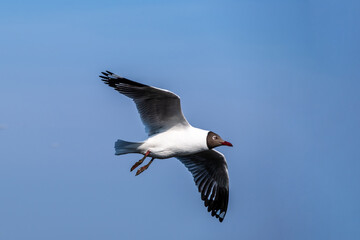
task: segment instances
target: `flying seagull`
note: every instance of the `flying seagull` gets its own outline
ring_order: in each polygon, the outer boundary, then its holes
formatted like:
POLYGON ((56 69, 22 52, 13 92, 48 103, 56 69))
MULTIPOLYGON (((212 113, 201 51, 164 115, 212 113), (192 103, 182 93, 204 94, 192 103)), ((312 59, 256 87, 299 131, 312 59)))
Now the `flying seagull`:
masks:
POLYGON ((138 167, 144 161, 146 157, 151 157, 149 163, 138 169, 136 175, 138 175, 148 168, 154 159, 164 159, 175 157, 179 159, 188 169, 192 174, 205 205, 212 216, 215 216, 222 222, 226 214, 228 204, 229 188, 229 181, 227 165, 224 155, 213 148, 220 146, 232 146, 232 144, 224 140, 217 134, 213 132, 196 128, 190 125, 182 113, 179 96, 167 90, 162 89, 142 84, 119 76, 109 71, 105 71, 100 76, 104 82, 126 96, 130 98, 135 102, 136 106, 149 137, 144 142, 131 142, 120 140, 115 141, 115 154, 119 155, 131 153, 137 153, 145 155, 131 167, 131 171, 138 167))

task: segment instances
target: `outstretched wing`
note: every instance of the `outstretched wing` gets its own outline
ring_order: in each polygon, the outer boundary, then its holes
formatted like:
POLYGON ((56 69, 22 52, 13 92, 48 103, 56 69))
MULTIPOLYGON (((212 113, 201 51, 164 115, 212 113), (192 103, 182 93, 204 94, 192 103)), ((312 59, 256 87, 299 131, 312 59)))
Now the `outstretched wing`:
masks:
POLYGON ((167 90, 157 88, 135 82, 117 75, 108 71, 102 73, 100 76, 104 82, 126 96, 132 99, 136 105, 142 121, 146 128, 146 131, 149 136, 166 130, 176 126, 188 126, 189 124, 183 115, 180 103, 180 98, 175 94, 167 90))
POLYGON ((226 214, 229 196, 229 179, 227 165, 224 155, 216 150, 208 150, 195 154, 182 157, 177 157, 188 169, 193 175, 194 179, 205 205, 212 216, 215 216, 222 222, 226 214))

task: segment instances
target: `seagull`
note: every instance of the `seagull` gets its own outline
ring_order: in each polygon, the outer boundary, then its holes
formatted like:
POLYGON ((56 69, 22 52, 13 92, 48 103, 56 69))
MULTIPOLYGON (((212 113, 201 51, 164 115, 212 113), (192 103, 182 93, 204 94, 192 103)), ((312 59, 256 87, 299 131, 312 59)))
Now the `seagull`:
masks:
POLYGON ((151 157, 151 159, 146 165, 139 168, 136 173, 136 176, 146 170, 155 159, 166 159, 175 157, 181 161, 187 168, 191 172, 205 205, 208 211, 222 222, 226 214, 228 205, 229 193, 229 180, 227 164, 226 160, 223 154, 213 149, 219 146, 234 146, 229 142, 225 141, 216 133, 191 126, 182 113, 179 96, 167 90, 145 85, 119 76, 109 71, 105 71, 99 76, 105 83, 122 94, 132 99, 135 103, 148 136, 147 140, 140 142, 130 142, 118 139, 115 143, 115 155, 121 155, 131 153, 136 153, 145 155, 131 167, 130 171, 132 171, 142 164, 147 157, 151 157))

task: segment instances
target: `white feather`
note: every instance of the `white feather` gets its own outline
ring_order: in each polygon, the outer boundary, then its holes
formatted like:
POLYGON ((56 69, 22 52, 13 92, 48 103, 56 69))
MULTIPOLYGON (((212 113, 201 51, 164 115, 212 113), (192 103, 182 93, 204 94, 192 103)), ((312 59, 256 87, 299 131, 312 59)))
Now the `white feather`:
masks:
POLYGON ((207 143, 207 135, 209 131, 204 130, 190 126, 185 127, 175 127, 164 132, 159 133, 150 137, 139 147, 140 151, 144 154, 150 149, 150 156, 153 157, 162 159, 169 158, 175 156, 183 156, 197 153, 203 151, 208 150, 207 143))

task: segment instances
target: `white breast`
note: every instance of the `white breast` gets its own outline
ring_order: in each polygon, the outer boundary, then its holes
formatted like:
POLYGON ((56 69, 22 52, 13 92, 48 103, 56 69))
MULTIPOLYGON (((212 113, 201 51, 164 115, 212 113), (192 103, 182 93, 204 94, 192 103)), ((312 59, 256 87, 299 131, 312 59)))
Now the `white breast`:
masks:
POLYGON ((162 133, 157 134, 151 137, 144 142, 140 147, 141 151, 144 153, 148 150, 150 150, 150 156, 157 158, 168 158, 176 156, 183 156, 187 155, 194 154, 201 151, 208 150, 207 143, 207 135, 209 131, 204 130, 196 128, 189 126, 191 127, 182 128, 176 127, 162 133))

